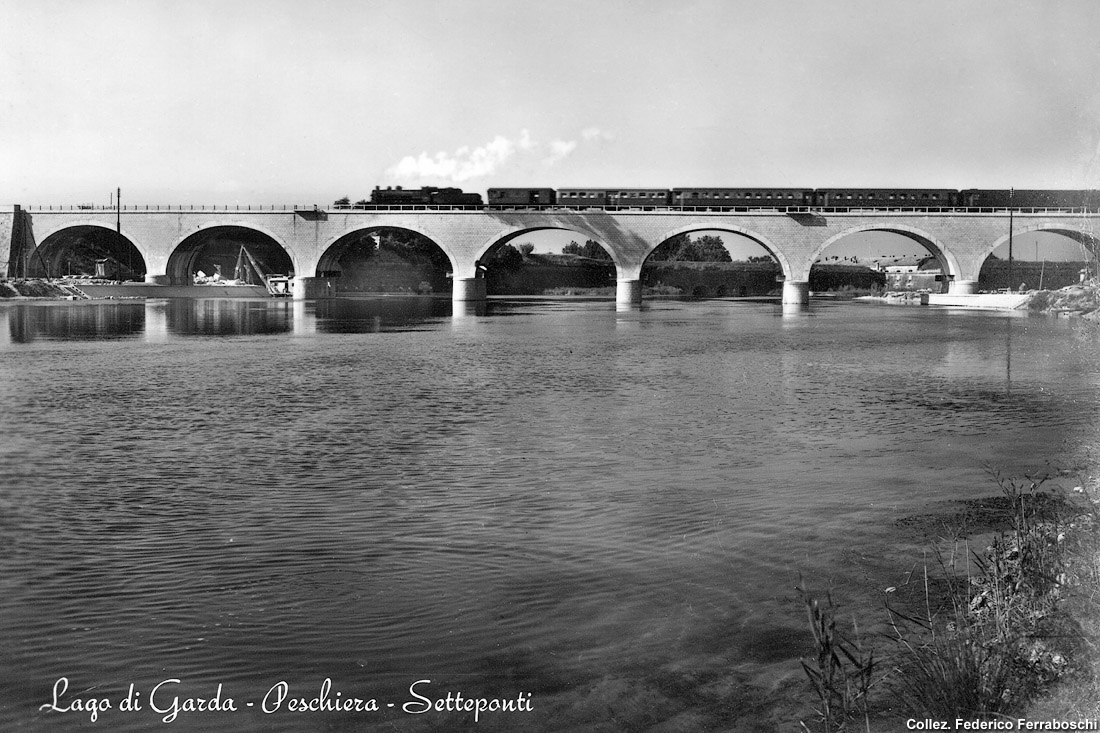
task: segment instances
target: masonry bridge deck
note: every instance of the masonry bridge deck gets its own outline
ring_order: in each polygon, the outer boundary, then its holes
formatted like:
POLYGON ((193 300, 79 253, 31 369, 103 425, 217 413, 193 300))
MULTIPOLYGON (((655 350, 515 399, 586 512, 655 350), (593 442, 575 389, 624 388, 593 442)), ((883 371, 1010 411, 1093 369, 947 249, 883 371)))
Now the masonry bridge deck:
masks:
POLYGON ((722 210, 661 209, 637 210, 538 208, 515 210, 461 207, 364 209, 330 207, 206 208, 182 207, 69 208, 8 206, 0 208, 0 273, 10 273, 18 257, 31 258, 35 250, 75 227, 98 227, 120 232, 143 258, 148 283, 190 284, 191 241, 214 227, 240 227, 264 234, 285 251, 293 265, 295 298, 323 297, 332 284, 323 274, 336 268, 340 241, 349 235, 384 227, 397 227, 420 233, 437 244, 451 261, 455 301, 485 299, 485 288, 479 264, 493 249, 531 232, 552 229, 569 230, 605 245, 617 269, 617 298, 621 303, 641 300, 640 274, 644 261, 659 244, 678 234, 712 229, 744 235, 770 251, 783 270, 783 303, 807 303, 810 268, 826 248, 849 235, 872 231, 898 233, 919 243, 938 259, 954 293, 975 293, 981 265, 993 250, 1009 239, 1010 221, 1013 233, 1054 232, 1073 238, 1096 252, 1100 213, 1072 210, 888 209, 817 209, 813 208, 722 210))

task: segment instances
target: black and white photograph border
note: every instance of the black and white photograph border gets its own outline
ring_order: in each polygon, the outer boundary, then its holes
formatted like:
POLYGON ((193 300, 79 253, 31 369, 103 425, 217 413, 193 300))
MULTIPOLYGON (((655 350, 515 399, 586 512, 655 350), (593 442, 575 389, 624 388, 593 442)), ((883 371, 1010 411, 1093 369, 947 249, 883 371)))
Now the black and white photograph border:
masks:
POLYGON ((1100 729, 1100 240, 1100 4, 1089 0, 755 2, 748 0, 456 0, 0 0, 0 620, 0 731, 61 731, 476 731, 697 733, 1100 729))

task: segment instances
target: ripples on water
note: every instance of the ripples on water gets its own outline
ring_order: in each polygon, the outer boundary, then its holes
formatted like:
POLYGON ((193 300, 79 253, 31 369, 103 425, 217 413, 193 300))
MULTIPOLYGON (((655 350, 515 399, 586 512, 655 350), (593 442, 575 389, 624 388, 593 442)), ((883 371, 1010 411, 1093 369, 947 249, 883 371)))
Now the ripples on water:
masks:
POLYGON ((797 658, 808 651, 801 607, 792 590, 801 574, 859 608, 913 565, 911 538, 899 538, 892 522, 942 500, 993 494, 985 463, 1011 474, 1077 458, 1095 442, 1100 386, 1096 333, 1062 321, 931 309, 817 305, 807 314, 785 316, 773 305, 729 302, 658 302, 625 313, 602 301, 497 301, 452 318, 450 302, 424 298, 303 302, 226 300, 11 305, 0 308, 0 613, 4 620, 0 729, 142 731, 162 725, 156 713, 106 711, 94 726, 85 713, 39 713, 57 677, 117 704, 131 683, 145 694, 160 680, 180 678, 179 697, 212 695, 220 682, 241 709, 235 713, 181 713, 172 730, 457 730, 474 724, 460 713, 402 714, 412 681, 432 679, 424 693, 511 698, 530 691, 534 712, 482 717, 482 730, 729 730, 739 725, 790 726, 810 713, 797 658), (326 676, 344 694, 398 704, 376 713, 261 714, 258 701, 280 679, 298 696, 315 697, 326 676))

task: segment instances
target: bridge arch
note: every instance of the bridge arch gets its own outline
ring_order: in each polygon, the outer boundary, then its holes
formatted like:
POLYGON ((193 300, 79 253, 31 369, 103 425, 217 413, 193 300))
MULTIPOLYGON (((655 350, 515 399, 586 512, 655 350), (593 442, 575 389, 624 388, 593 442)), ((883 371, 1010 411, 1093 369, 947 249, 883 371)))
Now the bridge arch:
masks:
POLYGON ((784 277, 788 280, 793 279, 794 273, 789 260, 782 250, 767 237, 750 229, 726 222, 701 222, 683 226, 665 232, 651 246, 645 254, 644 262, 663 243, 676 236, 697 231, 723 231, 743 236, 753 241, 765 249, 768 253, 774 257, 781 267, 784 277))
POLYGON ((592 228, 575 226, 572 221, 541 217, 538 221, 499 229, 477 247, 473 264, 478 279, 483 283, 487 291, 493 294, 537 294, 556 288, 603 288, 614 284, 624 270, 624 257, 621 250, 616 250, 605 235, 600 234, 592 228), (559 259, 554 255, 533 255, 541 265, 528 269, 524 265, 530 262, 527 254, 509 253, 505 249, 518 240, 530 234, 549 231, 564 232, 575 235, 573 244, 577 244, 577 240, 587 240, 584 250, 567 253, 563 250, 562 254, 581 255, 578 259, 571 261, 564 257, 559 259), (594 242, 606 257, 584 252, 587 248, 587 241, 594 242))
MULTIPOLYGON (((56 269, 62 260, 73 254, 72 249, 75 244, 79 244, 82 232, 93 232, 92 237, 98 245, 107 248, 100 253, 117 262, 117 270, 126 269, 131 277, 143 278, 149 266, 149 251, 125 227, 119 232, 115 226, 93 219, 80 219, 62 223, 35 234, 40 238, 26 254, 28 275, 53 277, 63 274, 56 269), (76 242, 65 240, 71 236, 76 242)), ((123 274, 117 271, 109 277, 123 274)))
MULTIPOLYGON (((575 232, 587 239, 598 242, 608 252, 620 276, 623 270, 623 258, 621 253, 617 252, 612 244, 590 229, 575 226, 570 223, 542 223, 526 226, 515 226, 500 230, 478 247, 473 268, 493 251, 523 236, 534 232, 555 230, 575 232)), ((475 273, 471 271, 468 277, 474 277, 475 273)))
POLYGON ((854 226, 838 233, 829 238, 816 248, 803 266, 804 279, 808 280, 811 267, 828 247, 845 238, 863 232, 883 232, 901 235, 925 247, 940 263, 948 279, 959 277, 961 272, 960 264, 956 255, 935 236, 926 231, 908 225, 897 223, 875 222, 854 226))
MULTIPOLYGON (((1061 221, 1048 221, 1046 222, 1025 223, 1020 226, 1013 226, 1012 236, 1015 237, 1032 233, 1043 232, 1059 234, 1067 237, 1089 248, 1094 258, 1100 255, 1100 236, 1081 226, 1073 226, 1061 221)), ((1008 241, 1010 234, 1006 231, 1003 235, 996 239, 983 253, 983 259, 1008 241)))
POLYGON ((1082 274, 1080 267, 1083 263, 1085 273, 1095 273, 1100 252, 1100 237, 1087 227, 1067 220, 1038 220, 1011 227, 1016 250, 1013 258, 1009 244, 1010 238, 1007 225, 996 238, 979 248, 975 279, 978 288, 992 291, 1004 288, 1026 287, 1052 289, 1079 282, 1082 274), (1077 255, 1069 255, 1075 248, 1077 255))
POLYGON ((243 244, 264 244, 273 245, 278 249, 268 249, 268 254, 274 254, 274 272, 291 275, 300 272, 301 263, 299 255, 279 236, 264 226, 249 221, 229 220, 207 222, 196 226, 173 243, 164 271, 170 285, 191 285, 194 281, 195 269, 199 267, 204 253, 210 244, 209 237, 220 233, 236 235, 236 242, 243 244), (278 272, 285 268, 290 272, 278 272))
POLYGON ((458 272, 457 261, 455 255, 444 243, 445 241, 439 234, 407 217, 388 217, 383 220, 365 222, 346 227, 337 234, 329 237, 324 244, 316 267, 317 273, 329 269, 334 269, 330 266, 338 260, 341 253, 333 249, 337 244, 355 234, 371 232, 381 229, 401 229, 415 233, 429 240, 434 244, 445 254, 449 261, 453 272, 458 272))
POLYGON ((455 269, 455 258, 452 252, 442 245, 438 236, 429 229, 406 221, 381 220, 362 223, 347 228, 327 240, 317 260, 315 274, 320 277, 342 276, 338 288, 343 291, 375 292, 379 291, 416 292, 445 292, 450 286, 447 281, 455 269), (369 235, 388 230, 416 235, 432 247, 424 248, 414 239, 410 241, 389 241, 384 249, 382 240, 368 240, 369 235), (364 268, 360 265, 375 260, 374 266, 364 268), (380 275, 381 268, 390 268, 389 273, 380 275), (425 284, 430 285, 430 290, 424 290, 425 284), (352 254, 353 260, 345 259, 352 254))

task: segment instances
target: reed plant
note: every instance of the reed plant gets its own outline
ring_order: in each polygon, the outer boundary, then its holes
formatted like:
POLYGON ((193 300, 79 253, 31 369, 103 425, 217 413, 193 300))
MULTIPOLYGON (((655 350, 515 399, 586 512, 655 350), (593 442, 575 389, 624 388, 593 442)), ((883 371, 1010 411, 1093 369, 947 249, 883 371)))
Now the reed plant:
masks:
POLYGON ((815 658, 809 662, 802 658, 801 663, 817 698, 818 706, 815 710, 826 733, 842 730, 851 720, 860 715, 869 726, 869 695, 874 682, 876 663, 873 649, 865 647, 860 636, 857 622, 853 617, 851 638, 843 636, 836 629, 836 608, 831 592, 827 593, 824 605, 806 591, 804 584, 800 582, 798 590, 804 602, 815 645, 815 658))
MULTIPOLYGON (((933 717, 938 719, 988 717, 1008 712, 1018 697, 1013 692, 1018 671, 1016 645, 1006 637, 996 644, 991 644, 984 625, 971 622, 964 587, 955 576, 949 576, 946 591, 952 613, 946 617, 933 611, 926 563, 924 581, 924 614, 919 615, 902 611, 887 602, 886 607, 892 633, 891 639, 895 652, 890 661, 897 673, 891 678, 889 686, 893 696, 909 714, 933 717)), ((942 568, 951 566, 937 552, 937 560, 942 568)))

